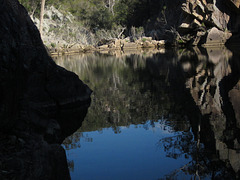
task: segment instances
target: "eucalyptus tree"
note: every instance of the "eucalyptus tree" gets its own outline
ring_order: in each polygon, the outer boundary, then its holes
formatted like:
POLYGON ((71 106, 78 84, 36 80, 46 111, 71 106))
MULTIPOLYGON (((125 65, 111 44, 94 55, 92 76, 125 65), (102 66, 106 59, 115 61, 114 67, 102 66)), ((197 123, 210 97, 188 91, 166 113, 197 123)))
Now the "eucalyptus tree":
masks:
POLYGON ((45 0, 41 0, 41 6, 40 19, 39 31, 42 36, 42 34, 43 26, 42 28, 43 24, 43 20, 44 12, 45 4, 45 0))

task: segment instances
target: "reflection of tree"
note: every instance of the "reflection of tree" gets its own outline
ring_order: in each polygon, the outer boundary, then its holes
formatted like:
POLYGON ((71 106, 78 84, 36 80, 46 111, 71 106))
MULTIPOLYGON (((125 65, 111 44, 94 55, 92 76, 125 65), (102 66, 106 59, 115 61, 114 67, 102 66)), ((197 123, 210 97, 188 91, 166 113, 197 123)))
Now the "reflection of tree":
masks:
POLYGON ((174 136, 162 138, 158 143, 159 147, 163 148, 164 150, 167 154, 166 156, 169 157, 176 159, 187 153, 193 149, 194 145, 192 139, 193 141, 193 136, 191 132, 182 132, 184 133, 177 134, 174 136))
POLYGON ((148 120, 152 120, 156 121, 162 117, 168 114, 170 103, 167 92, 164 78, 154 77, 149 73, 149 69, 146 68, 146 57, 139 55, 135 55, 125 56, 118 58, 111 56, 95 54, 95 56, 88 56, 69 60, 58 61, 58 63, 68 69, 73 71, 78 74, 80 78, 84 80, 93 90, 92 103, 87 116, 82 126, 81 131, 90 131, 99 130, 102 128, 112 127, 115 133, 119 133, 118 126, 128 126, 131 124, 143 124, 148 120))
POLYGON ((210 179, 225 178, 232 179, 231 174, 231 169, 226 168, 225 163, 216 158, 214 160, 209 158, 209 152, 205 149, 203 144, 199 144, 199 141, 194 141, 192 132, 188 132, 178 133, 174 136, 161 139, 158 143, 159 147, 163 148, 166 153, 166 156, 172 158, 176 159, 183 156, 187 158, 191 159, 190 162, 175 170, 169 174, 165 176, 165 179, 174 179, 179 176, 191 175, 192 179, 201 179, 206 178, 210 179))
POLYGON ((68 160, 67 165, 68 163, 68 167, 71 172, 74 172, 74 161, 72 160, 68 160))
MULTIPOLYGON (((165 151, 168 157, 176 159, 185 156, 191 159, 189 163, 169 174, 166 178, 172 179, 182 173, 191 175, 195 178, 217 178, 234 179, 235 175, 229 164, 234 165, 235 172, 239 171, 239 167, 234 158, 239 158, 239 136, 238 132, 232 131, 232 124, 238 125, 239 123, 228 123, 233 121, 226 118, 226 110, 222 110, 223 102, 230 98, 226 95, 223 97, 224 88, 219 86, 228 80, 223 81, 225 76, 232 77, 228 75, 233 71, 228 64, 228 58, 232 55, 227 50, 217 51, 209 49, 204 53, 199 53, 197 48, 195 51, 181 51, 179 56, 173 53, 162 54, 156 54, 150 57, 146 57, 139 55, 134 55, 118 58, 112 56, 102 55, 98 55, 67 59, 57 62, 68 69, 77 73, 94 91, 91 107, 82 127, 79 132, 93 131, 111 127, 115 133, 121 133, 119 126, 128 126, 131 124, 144 124, 143 127, 147 129, 160 119, 165 119, 164 124, 168 126, 172 132, 183 131, 183 133, 178 132, 175 136, 162 139, 158 143, 165 151), (234 142, 234 148, 229 148, 222 139, 230 138, 231 142, 234 142), (225 131, 227 126, 231 131, 225 131), (144 123, 149 120, 150 123, 144 123)), ((232 93, 237 93, 239 88, 237 85, 232 93)))
POLYGON ((66 150, 80 148, 81 146, 80 141, 81 139, 85 141, 86 142, 91 142, 94 140, 90 137, 87 136, 89 135, 85 135, 81 132, 77 132, 72 135, 66 138, 63 143, 64 147, 66 150))

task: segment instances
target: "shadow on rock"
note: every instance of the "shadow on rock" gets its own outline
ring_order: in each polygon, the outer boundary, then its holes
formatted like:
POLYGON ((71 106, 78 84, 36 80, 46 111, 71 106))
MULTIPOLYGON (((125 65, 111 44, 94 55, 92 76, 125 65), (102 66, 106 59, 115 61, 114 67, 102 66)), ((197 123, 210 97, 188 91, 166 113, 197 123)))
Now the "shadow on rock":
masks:
POLYGON ((56 65, 49 56, 43 44, 39 33, 36 27, 32 22, 25 9, 17 0, 3 0, 0 9, 0 53, 1 57, 0 62, 0 121, 1 125, 0 130, 0 179, 70 179, 65 152, 61 145, 63 140, 81 126, 83 120, 86 114, 91 101, 90 96, 92 91, 73 73, 66 70, 56 65))

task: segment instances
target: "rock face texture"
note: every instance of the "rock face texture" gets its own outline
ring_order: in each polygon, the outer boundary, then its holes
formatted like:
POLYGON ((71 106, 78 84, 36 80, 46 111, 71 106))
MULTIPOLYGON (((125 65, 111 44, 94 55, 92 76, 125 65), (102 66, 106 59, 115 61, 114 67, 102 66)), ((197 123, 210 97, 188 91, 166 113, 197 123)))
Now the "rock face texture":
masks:
POLYGON ((234 42, 232 39, 236 41, 236 37, 240 38, 239 37, 240 21, 240 6, 239 8, 240 0, 175 0, 171 1, 163 0, 162 7, 160 7, 161 10, 154 25, 157 30, 158 38, 161 39, 168 39, 170 35, 174 39, 181 40, 181 41, 195 45, 209 45, 224 44, 228 41, 234 42), (211 33, 211 37, 207 36, 211 33), (213 37, 213 33, 216 34, 213 37), (229 38, 234 37, 231 39, 229 38))
POLYGON ((78 76, 56 65, 47 52, 43 44, 39 33, 36 27, 32 22, 25 9, 17 0, 2 0, 0 7, 0 93, 0 173, 0 179, 70 179, 64 150, 60 145, 64 138, 72 133, 80 127, 91 101, 90 97, 91 90, 79 80, 78 76))

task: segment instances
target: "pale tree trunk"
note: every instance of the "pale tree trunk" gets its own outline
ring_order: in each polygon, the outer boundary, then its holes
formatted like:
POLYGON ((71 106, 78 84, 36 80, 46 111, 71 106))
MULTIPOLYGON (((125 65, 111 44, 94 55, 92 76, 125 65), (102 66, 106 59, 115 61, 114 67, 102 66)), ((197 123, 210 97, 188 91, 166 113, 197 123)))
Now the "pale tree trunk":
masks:
POLYGON ((42 28, 43 24, 43 20, 44 12, 45 4, 45 0, 41 0, 41 6, 40 19, 40 24, 39 29, 41 36, 42 34, 43 26, 42 28))
POLYGON ((114 12, 115 0, 110 1, 112 2, 109 1, 109 5, 111 13, 114 15, 114 12))
POLYGON ((30 14, 31 19, 33 19, 35 11, 36 11, 37 7, 37 6, 33 8, 31 9, 33 9, 31 13, 30 14))
POLYGON ((114 16, 114 12, 115 0, 108 0, 108 2, 105 2, 108 4, 104 6, 107 7, 105 8, 109 8, 108 9, 114 16))

